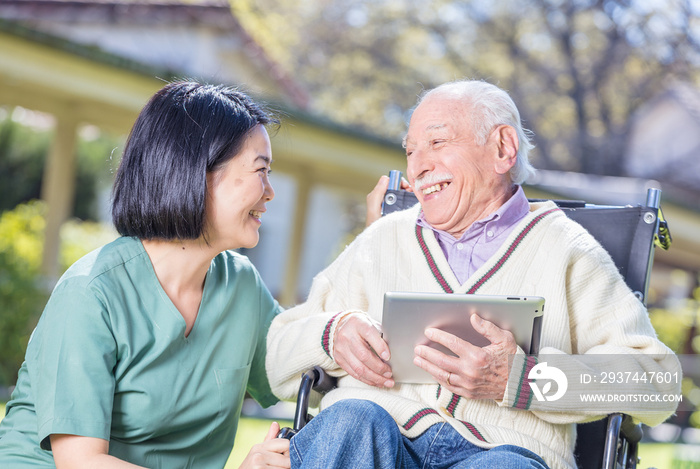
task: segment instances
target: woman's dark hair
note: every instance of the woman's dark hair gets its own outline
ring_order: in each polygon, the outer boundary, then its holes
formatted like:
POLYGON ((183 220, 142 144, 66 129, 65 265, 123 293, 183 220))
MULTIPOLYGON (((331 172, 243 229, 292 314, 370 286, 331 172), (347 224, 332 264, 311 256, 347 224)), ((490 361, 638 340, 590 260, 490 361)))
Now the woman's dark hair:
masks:
POLYGON ((230 87, 199 84, 195 82, 177 82, 169 84, 156 93, 141 111, 128 137, 113 189, 112 220, 120 235, 138 237, 142 239, 197 239, 202 235, 205 227, 204 217, 207 194, 207 173, 215 171, 240 152, 247 136, 254 127, 279 122, 245 94, 230 87))

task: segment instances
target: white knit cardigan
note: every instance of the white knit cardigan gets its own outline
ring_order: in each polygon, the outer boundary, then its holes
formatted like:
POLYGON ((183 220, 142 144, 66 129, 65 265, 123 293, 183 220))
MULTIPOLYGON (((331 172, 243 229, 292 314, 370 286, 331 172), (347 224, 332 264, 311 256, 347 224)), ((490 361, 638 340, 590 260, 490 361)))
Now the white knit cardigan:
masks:
MULTIPOLYGON (((487 448, 503 444, 519 445, 537 453, 553 468, 574 467, 575 422, 600 418, 576 410, 552 412, 537 410, 538 404, 520 391, 512 400, 474 400, 455 395, 437 384, 412 385, 398 384, 390 390, 370 387, 347 375, 333 360, 333 337, 338 318, 346 313, 365 314, 381 322, 384 293, 388 291, 441 292, 543 296, 546 300, 540 354, 663 354, 666 358, 639 365, 641 371, 678 370, 677 358, 656 337, 645 308, 627 287, 606 251, 579 225, 571 220, 551 202, 532 203, 529 213, 515 229, 497 253, 461 286, 453 274, 433 233, 416 225, 419 207, 391 214, 374 223, 356 238, 331 265, 315 277, 307 301, 279 315, 272 323, 268 337, 267 370, 273 391, 281 399, 291 400, 296 396, 301 373, 317 364, 339 378, 338 387, 322 398, 321 409, 343 399, 353 398, 371 400, 390 412, 404 436, 417 437, 433 424, 446 421, 472 443, 487 448)), ((508 389, 529 389, 521 385, 528 366, 512 365, 508 389)), ((655 425, 665 420, 672 412, 662 411, 635 416, 646 424, 655 425)), ((660 391, 649 384, 640 384, 639 391, 660 391)), ((520 363, 527 363, 529 358, 519 352, 520 363)), ((679 391, 679 385, 671 388, 664 391, 679 391)))

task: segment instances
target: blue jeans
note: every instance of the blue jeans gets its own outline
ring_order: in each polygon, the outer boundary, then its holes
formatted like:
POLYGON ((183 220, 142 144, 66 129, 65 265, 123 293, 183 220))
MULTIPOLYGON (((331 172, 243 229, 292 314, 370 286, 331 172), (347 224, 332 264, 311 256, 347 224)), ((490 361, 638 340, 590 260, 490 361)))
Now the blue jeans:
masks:
POLYGON ((526 449, 511 445, 504 445, 489 449, 480 448, 470 443, 448 424, 444 423, 434 425, 416 439, 410 439, 403 436, 394 420, 383 408, 369 401, 359 400, 343 400, 324 410, 290 440, 291 469, 303 468, 402 469, 446 468, 459 469, 493 468, 506 469, 547 469, 545 462, 537 455, 526 449))

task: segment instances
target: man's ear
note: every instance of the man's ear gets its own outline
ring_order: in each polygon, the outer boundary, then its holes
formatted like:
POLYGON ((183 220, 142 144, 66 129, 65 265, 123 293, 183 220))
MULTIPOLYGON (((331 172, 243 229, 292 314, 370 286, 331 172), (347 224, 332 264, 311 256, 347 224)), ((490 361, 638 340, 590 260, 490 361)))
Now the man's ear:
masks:
POLYGON ((519 146, 519 142, 516 130, 512 126, 506 125, 500 125, 494 132, 494 136, 496 139, 496 145, 498 150, 498 154, 495 163, 495 169, 498 174, 506 174, 515 165, 519 146))

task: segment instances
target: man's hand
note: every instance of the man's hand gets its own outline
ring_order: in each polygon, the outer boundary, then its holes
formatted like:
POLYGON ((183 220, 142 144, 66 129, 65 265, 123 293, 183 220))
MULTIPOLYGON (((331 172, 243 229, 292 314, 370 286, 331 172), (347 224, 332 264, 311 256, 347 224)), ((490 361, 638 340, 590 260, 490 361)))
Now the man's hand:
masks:
POLYGON ((289 439, 275 437, 279 433, 280 427, 277 422, 273 422, 263 442, 253 446, 244 460, 239 469, 249 469, 278 468, 287 469, 291 467, 289 452, 289 439))
POLYGON ((334 340, 333 353, 336 362, 351 376, 371 386, 391 388, 394 384, 390 367, 386 362, 390 357, 390 352, 388 346, 381 335, 378 325, 369 318, 360 314, 351 314, 342 318, 336 328, 334 340))
POLYGON ((457 395, 473 399, 503 399, 509 372, 509 356, 517 353, 517 346, 513 334, 509 331, 501 329, 492 323, 472 314, 471 321, 473 328, 492 343, 488 346, 478 347, 451 334, 437 329, 430 328, 426 330, 427 338, 446 347, 458 356, 454 357, 447 355, 428 346, 416 346, 414 363, 431 374, 441 385, 457 395))

